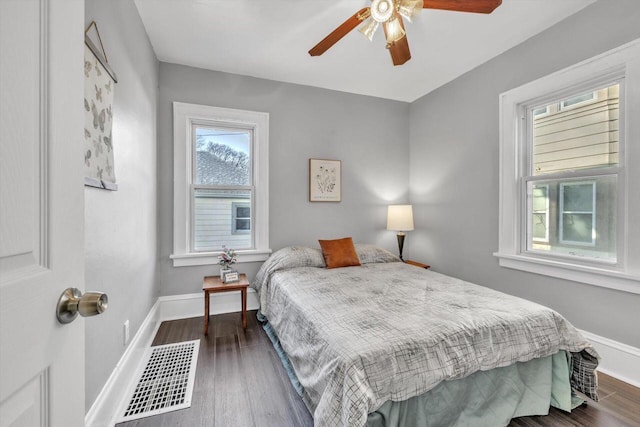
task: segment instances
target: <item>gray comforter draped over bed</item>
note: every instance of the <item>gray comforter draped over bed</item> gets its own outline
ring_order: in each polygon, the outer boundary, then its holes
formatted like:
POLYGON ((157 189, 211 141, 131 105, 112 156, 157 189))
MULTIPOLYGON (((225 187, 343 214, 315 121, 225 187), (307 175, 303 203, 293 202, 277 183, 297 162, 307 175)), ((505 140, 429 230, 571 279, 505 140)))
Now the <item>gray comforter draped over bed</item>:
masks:
POLYGON ((571 351, 573 365, 572 386, 597 400, 595 370, 598 357, 594 349, 568 321, 551 309, 525 300, 437 273, 403 264, 387 252, 368 245, 357 245, 357 251, 363 266, 326 269, 320 251, 312 248, 292 247, 279 250, 265 262, 252 285, 259 293, 262 313, 274 328, 304 390, 304 400, 313 415, 316 426, 364 426, 368 414, 388 400, 402 401, 430 390, 442 381, 463 378, 479 370, 487 370, 554 354, 560 350, 571 351))

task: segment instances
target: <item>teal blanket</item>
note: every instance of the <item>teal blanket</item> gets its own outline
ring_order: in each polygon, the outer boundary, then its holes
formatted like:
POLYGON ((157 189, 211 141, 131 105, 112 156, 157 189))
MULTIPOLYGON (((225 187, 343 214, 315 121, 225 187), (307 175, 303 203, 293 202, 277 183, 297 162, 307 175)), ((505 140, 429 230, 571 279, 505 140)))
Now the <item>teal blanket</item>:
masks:
MULTIPOLYGON (((492 427, 508 425, 511 419, 516 417, 548 414, 550 406, 569 412, 584 402, 576 396, 570 386, 571 358, 568 352, 560 351, 553 355, 486 371, 480 371, 462 379, 443 382, 430 391, 404 401, 396 402, 388 401, 367 417, 366 427, 442 427, 449 426, 492 427)), ((297 393, 302 396, 303 390, 286 354, 282 348, 276 334, 263 316, 257 315, 270 339, 297 393)))
POLYGON ((479 371, 463 379, 443 382, 430 391, 402 402, 387 401, 377 410, 369 414, 366 427, 434 427, 455 426, 492 427, 508 425, 512 418, 523 416, 548 414, 550 405, 568 412, 584 402, 571 392, 570 381, 570 360, 566 352, 561 351, 553 355, 486 371, 479 371))

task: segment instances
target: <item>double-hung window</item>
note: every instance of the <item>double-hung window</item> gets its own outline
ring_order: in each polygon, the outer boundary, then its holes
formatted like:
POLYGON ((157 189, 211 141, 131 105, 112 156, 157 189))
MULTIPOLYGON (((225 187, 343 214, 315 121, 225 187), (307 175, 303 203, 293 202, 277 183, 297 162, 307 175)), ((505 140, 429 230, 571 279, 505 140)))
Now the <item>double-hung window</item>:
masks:
POLYGON ((640 40, 504 93, 500 97, 500 228, 498 257, 502 266, 636 293, 640 293, 640 232, 634 220, 640 217, 640 175, 640 151, 636 148, 640 142, 640 40))
POLYGON ((518 107, 524 125, 520 143, 523 152, 522 185, 523 200, 526 193, 526 208, 522 213, 527 225, 524 252, 544 256, 572 258, 578 261, 600 261, 609 264, 617 262, 616 228, 618 207, 619 175, 624 172, 620 165, 622 142, 620 138, 620 95, 621 79, 587 92, 592 96, 581 94, 553 100, 542 105, 524 103, 518 107), (549 112, 543 116, 535 113, 544 108, 549 112), (573 105, 569 110, 561 106, 573 105))
POLYGON ((265 260, 270 252, 268 240, 268 114, 262 113, 174 102, 174 252, 171 257, 175 266, 214 264, 223 247, 232 248, 237 252, 240 262, 265 260))

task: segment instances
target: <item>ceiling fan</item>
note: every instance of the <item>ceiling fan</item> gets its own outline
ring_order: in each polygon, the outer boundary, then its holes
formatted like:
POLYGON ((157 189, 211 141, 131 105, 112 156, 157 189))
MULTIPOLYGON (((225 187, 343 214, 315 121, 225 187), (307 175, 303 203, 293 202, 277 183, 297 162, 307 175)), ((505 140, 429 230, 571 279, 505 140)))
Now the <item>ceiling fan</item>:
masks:
POLYGON ((344 22, 309 51, 310 56, 317 56, 321 55, 357 26, 362 24, 358 30, 370 40, 381 23, 386 39, 386 47, 389 51, 394 65, 401 65, 408 61, 411 57, 403 21, 403 17, 410 21, 415 16, 424 8, 489 14, 501 4, 503 0, 371 0, 371 7, 364 7, 344 22))

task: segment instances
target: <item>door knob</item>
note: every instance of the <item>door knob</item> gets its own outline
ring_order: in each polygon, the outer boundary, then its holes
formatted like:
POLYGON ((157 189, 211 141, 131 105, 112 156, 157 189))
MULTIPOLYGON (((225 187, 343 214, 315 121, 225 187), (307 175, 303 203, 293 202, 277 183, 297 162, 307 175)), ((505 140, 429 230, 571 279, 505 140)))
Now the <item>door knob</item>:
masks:
POLYGON ((92 316, 103 313, 107 309, 108 303, 108 298, 106 294, 99 292, 86 292, 84 295, 78 288, 67 288, 60 297, 56 309, 56 315, 59 322, 65 324, 72 322, 79 314, 84 317, 92 316))

